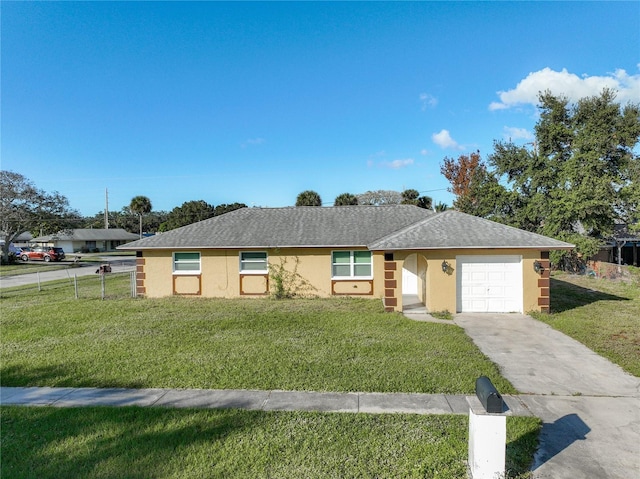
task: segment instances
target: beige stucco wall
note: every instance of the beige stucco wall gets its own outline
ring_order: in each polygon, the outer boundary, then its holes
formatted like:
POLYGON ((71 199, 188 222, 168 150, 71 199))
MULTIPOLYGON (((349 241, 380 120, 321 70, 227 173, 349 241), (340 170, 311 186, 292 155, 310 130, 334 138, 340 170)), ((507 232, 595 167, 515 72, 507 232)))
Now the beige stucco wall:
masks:
MULTIPOLYGON (((290 271, 297 267, 297 274, 309 285, 300 292, 313 296, 326 297, 336 294, 381 298, 392 293, 398 303, 392 309, 402 311, 402 264, 410 254, 417 254, 418 295, 429 311, 457 311, 456 283, 457 272, 456 257, 460 255, 518 255, 522 257, 523 312, 540 311, 539 298, 542 292, 538 282, 540 275, 533 270, 533 262, 540 259, 540 251, 503 249, 488 250, 474 249, 410 251, 397 251, 393 253, 393 280, 386 280, 384 252, 373 252, 373 281, 331 281, 331 253, 334 249, 284 248, 267 250, 269 263, 275 265, 284 264, 286 269, 290 271), (443 273, 441 265, 444 259, 450 266, 448 273, 443 273)), ((172 252, 168 250, 150 250, 144 252, 144 284, 146 297, 172 296, 176 290, 183 294, 196 294, 206 297, 218 297, 233 298, 245 295, 262 295, 267 286, 265 275, 258 275, 254 278, 245 276, 242 280, 242 294, 239 267, 239 250, 201 250, 201 273, 197 281, 191 277, 182 278, 172 273, 172 252)))
MULTIPOLYGON (((411 254, 418 254, 419 292, 419 297, 425 304, 428 311, 443 311, 456 312, 457 306, 457 297, 456 293, 457 281, 457 271, 456 256, 476 255, 480 256, 509 255, 517 255, 522 257, 523 308, 523 312, 539 311, 538 299, 540 295, 540 289, 538 285, 539 274, 534 271, 533 266, 534 261, 540 259, 540 252, 535 250, 493 249, 457 249, 449 250, 402 251, 394 253, 394 259, 401 264, 411 254), (442 270, 442 263, 444 259, 451 266, 446 274, 442 270), (424 281, 420 278, 424 274, 424 281), (426 298, 422 297, 426 292, 426 298)), ((398 274, 399 304, 397 309, 401 309, 402 275, 398 274)))
MULTIPOLYGON (((332 291, 331 264, 331 253, 334 249, 283 248, 275 250, 256 249, 255 251, 267 251, 269 264, 277 266, 281 264, 290 272, 297 268, 297 275, 309 285, 303 288, 302 292, 312 296, 327 297, 334 293, 339 294, 375 297, 382 297, 383 279, 383 253, 373 253, 373 268, 374 272, 373 289, 370 281, 344 281, 334 282, 332 291)), ((239 251, 252 251, 248 249, 241 250, 201 250, 201 297, 221 297, 232 298, 247 295, 261 294, 264 290, 265 282, 264 275, 243 275, 242 281, 243 295, 240 291, 241 280, 239 270, 239 251)), ((172 250, 149 250, 144 252, 145 293, 147 297, 160 297, 173 295, 175 286, 180 285, 179 291, 183 294, 190 294, 189 287, 195 287, 195 282, 187 278, 194 274, 173 274, 172 250)))

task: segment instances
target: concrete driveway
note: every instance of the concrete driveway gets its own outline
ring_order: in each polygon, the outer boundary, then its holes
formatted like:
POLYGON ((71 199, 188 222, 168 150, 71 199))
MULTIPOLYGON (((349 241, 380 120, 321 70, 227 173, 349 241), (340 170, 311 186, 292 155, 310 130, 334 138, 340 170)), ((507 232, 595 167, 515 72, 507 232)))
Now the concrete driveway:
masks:
POLYGON ((580 343, 529 316, 513 314, 456 314, 455 323, 462 327, 484 354, 500 367, 502 373, 522 394, 521 399, 532 413, 543 420, 541 443, 533 468, 533 478, 572 478, 627 479, 640 477, 640 379, 626 373, 619 367, 598 355, 580 343))

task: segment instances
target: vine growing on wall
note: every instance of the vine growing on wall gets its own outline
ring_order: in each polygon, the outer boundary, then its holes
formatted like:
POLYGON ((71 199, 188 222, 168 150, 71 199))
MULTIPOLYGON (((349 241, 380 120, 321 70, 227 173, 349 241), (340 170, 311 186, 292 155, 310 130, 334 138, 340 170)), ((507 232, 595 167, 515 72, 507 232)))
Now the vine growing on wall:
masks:
POLYGON ((269 273, 271 294, 274 299, 290 299, 296 297, 300 297, 311 296, 317 289, 298 273, 299 260, 298 256, 294 257, 294 263, 292 268, 288 268, 288 259, 281 256, 278 264, 269 264, 269 273))

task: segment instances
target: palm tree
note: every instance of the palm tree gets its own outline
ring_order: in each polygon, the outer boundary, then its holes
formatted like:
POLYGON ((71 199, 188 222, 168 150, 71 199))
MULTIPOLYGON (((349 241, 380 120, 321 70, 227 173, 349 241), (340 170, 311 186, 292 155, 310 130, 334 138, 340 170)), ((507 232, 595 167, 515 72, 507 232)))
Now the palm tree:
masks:
POLYGON ((417 205, 419 196, 419 192, 417 190, 413 189, 406 189, 401 192, 401 198, 402 196, 401 204, 417 205))
POLYGON ((437 202, 434 208, 436 212, 442 212, 447 210, 448 208, 449 207, 445 204, 441 202, 437 202))
POLYGON ((321 196, 316 192, 311 190, 307 190, 300 193, 297 197, 296 206, 322 206, 321 196))
POLYGON ((358 205, 358 199, 355 195, 348 193, 343 193, 336 197, 334 202, 334 206, 341 206, 358 205))
POLYGON ((151 202, 149 198, 145 196, 137 196, 132 199, 129 207, 132 213, 139 215, 139 224, 140 238, 142 238, 142 218, 143 214, 147 214, 152 211, 152 206, 151 202))

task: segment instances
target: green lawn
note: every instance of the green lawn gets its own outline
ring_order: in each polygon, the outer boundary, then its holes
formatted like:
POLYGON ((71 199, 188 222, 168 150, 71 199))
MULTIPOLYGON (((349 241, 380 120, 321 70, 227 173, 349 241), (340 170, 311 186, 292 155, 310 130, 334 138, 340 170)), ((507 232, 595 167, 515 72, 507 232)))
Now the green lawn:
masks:
POLYGON ((62 298, 56 291, 46 289, 40 293, 0 299, 2 349, 1 384, 7 386, 139 387, 308 390, 333 391, 455 393, 473 394, 477 376, 489 376, 502 393, 515 393, 514 388, 500 376, 497 367, 482 355, 460 328, 454 325, 414 322, 399 314, 384 313, 380 300, 333 299, 289 300, 251 299, 229 300, 177 297, 158 299, 79 300, 62 298))
MULTIPOLYGON (((147 408, 37 408, 3 407, 2 412, 2 465, 0 476, 7 479, 88 478, 304 478, 399 478, 466 479, 467 435, 467 416, 440 416, 305 413, 297 412, 266 412, 231 410, 202 410, 147 408)), ((539 424, 538 419, 509 417, 507 423, 507 467, 510 477, 528 477, 527 469, 536 446, 539 424)))
POLYGON ((551 314, 536 314, 535 317, 581 342, 597 353, 611 360, 633 375, 640 377, 640 285, 637 280, 631 283, 606 279, 564 274, 556 274, 551 281, 551 314))
MULTIPOLYGON (((476 377, 487 374, 504 394, 516 392, 456 325, 414 322, 399 314, 384 313, 380 300, 342 299, 273 300, 265 299, 221 300, 177 297, 160 299, 73 299, 59 290, 64 283, 45 285, 42 292, 4 296, 0 299, 1 379, 2 386, 149 387, 276 389, 290 390, 455 393, 473 394, 476 377)), ((96 408, 2 407, 1 478, 113 477, 147 478, 212 477, 268 478, 419 477, 454 479, 466 478, 468 420, 466 416, 339 414, 147 408, 96 408)), ((536 418, 507 418, 509 477, 525 478, 535 450, 540 423, 536 418)), ((126 290, 129 278, 109 276, 126 290)))

